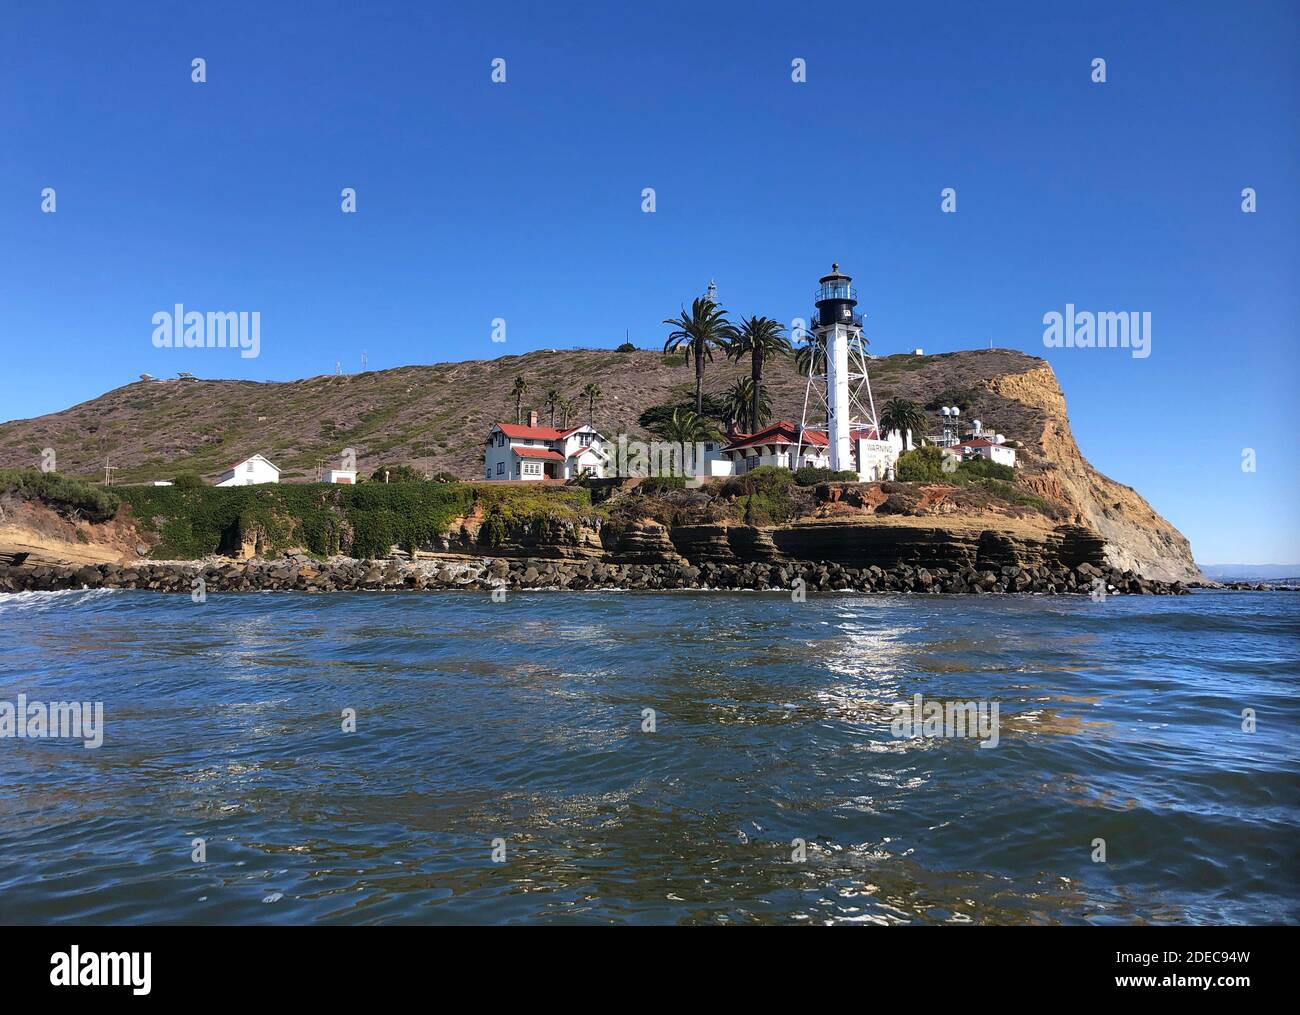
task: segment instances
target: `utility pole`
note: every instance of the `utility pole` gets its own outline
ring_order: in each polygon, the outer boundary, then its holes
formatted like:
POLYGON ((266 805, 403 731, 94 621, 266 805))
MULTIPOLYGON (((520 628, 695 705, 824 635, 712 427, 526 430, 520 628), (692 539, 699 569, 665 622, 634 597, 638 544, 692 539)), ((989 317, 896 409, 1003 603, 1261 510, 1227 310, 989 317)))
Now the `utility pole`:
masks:
POLYGON ((105 466, 104 486, 109 486, 113 485, 115 468, 109 464, 110 458, 106 455, 105 466))

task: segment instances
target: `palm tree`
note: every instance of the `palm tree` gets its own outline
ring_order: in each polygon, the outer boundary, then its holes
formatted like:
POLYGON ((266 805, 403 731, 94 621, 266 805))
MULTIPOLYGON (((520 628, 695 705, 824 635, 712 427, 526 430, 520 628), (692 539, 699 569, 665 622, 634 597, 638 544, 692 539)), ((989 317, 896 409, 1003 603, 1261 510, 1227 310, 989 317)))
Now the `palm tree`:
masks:
POLYGON ((679 317, 675 319, 666 319, 663 323, 674 327, 664 346, 665 353, 684 348, 688 365, 693 356, 696 376, 695 387, 696 414, 702 414, 702 384, 705 360, 712 361, 714 349, 725 349, 734 337, 735 329, 726 319, 725 312, 706 297, 699 297, 693 301, 691 313, 687 313, 684 306, 679 317))
POLYGON ((663 423, 658 429, 658 434, 666 441, 681 448, 681 460, 683 467, 690 470, 690 474, 694 474, 697 466, 703 464, 695 462, 695 445, 705 442, 719 440, 719 435, 712 421, 689 410, 675 409, 671 418, 663 423))
POLYGON ((594 406, 595 402, 603 397, 603 393, 599 385, 594 382, 589 382, 583 389, 581 395, 588 399, 589 418, 588 423, 594 427, 594 406))
POLYGON ((883 435, 895 430, 906 439, 906 435, 909 430, 918 438, 917 443, 919 443, 929 425, 928 417, 920 405, 912 401, 893 397, 885 404, 879 421, 883 435))
POLYGON ((770 398, 765 390, 760 389, 757 404, 757 416, 754 415, 755 403, 752 378, 741 377, 737 379, 722 397, 725 422, 739 429, 752 433, 761 428, 760 421, 770 416, 770 398))
POLYGON ((675 443, 693 443, 699 441, 717 440, 719 436, 712 421, 689 410, 690 409, 674 409, 672 417, 654 427, 654 433, 663 439, 675 443))
POLYGON ((795 351, 795 363, 797 371, 805 377, 815 374, 823 376, 826 372, 826 356, 824 340, 814 336, 806 335, 803 340, 803 344, 795 351))
POLYGON ((562 397, 557 389, 551 388, 546 392, 544 404, 544 408, 549 409, 550 417, 550 425, 553 430, 555 423, 555 415, 560 401, 562 397))
POLYGON ((723 422, 730 428, 746 432, 748 416, 751 409, 752 395, 752 382, 750 378, 740 377, 722 394, 723 422))
POLYGON ((522 420, 522 398, 529 388, 523 375, 517 375, 514 380, 510 392, 510 396, 515 400, 516 408, 516 425, 521 424, 522 420))
POLYGON ((577 411, 577 406, 575 402, 567 398, 561 398, 558 407, 562 418, 561 427, 567 430, 570 416, 577 411))
POLYGON ((749 414, 749 424, 752 432, 756 432, 767 418, 764 403, 762 380, 765 361, 773 357, 788 355, 791 349, 789 342, 783 334, 783 327, 777 322, 765 317, 742 318, 728 349, 728 355, 739 360, 748 353, 751 360, 751 404, 749 414))

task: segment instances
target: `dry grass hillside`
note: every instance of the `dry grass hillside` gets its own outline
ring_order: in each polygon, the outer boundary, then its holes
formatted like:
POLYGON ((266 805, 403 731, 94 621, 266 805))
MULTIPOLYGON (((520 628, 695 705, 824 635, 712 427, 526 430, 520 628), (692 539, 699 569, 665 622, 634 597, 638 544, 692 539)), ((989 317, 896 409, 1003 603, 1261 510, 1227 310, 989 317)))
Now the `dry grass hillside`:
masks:
MULTIPOLYGON (((645 350, 573 349, 274 383, 219 380, 135 382, 59 413, 0 424, 0 467, 37 467, 43 448, 53 448, 64 475, 100 477, 106 458, 116 467, 118 482, 145 482, 192 470, 210 479, 246 455, 262 452, 283 470, 283 481, 313 481, 318 463, 334 464, 343 448, 355 448, 363 476, 381 465, 409 463, 428 473, 447 471, 468 479, 478 478, 485 436, 492 422, 515 418, 508 392, 515 375, 524 374, 530 388, 524 407, 540 408, 546 391, 554 387, 580 405, 578 420, 587 418, 581 388, 595 380, 605 394, 595 407, 595 423, 604 433, 638 433, 637 417, 649 406, 690 400, 694 377, 680 356, 645 350)), ((1113 560, 1154 577, 1191 578, 1198 575, 1186 540, 1135 492, 1100 475, 1083 459, 1071 433, 1063 396, 1047 362, 1015 351, 992 349, 924 356, 894 355, 871 362, 876 406, 897 395, 920 402, 962 401, 965 414, 1022 442, 1023 482, 1108 538, 1113 560)), ((767 381, 775 417, 799 421, 806 385, 787 360, 769 366, 767 381)), ((718 357, 706 370, 705 390, 718 393, 749 368, 718 357)))

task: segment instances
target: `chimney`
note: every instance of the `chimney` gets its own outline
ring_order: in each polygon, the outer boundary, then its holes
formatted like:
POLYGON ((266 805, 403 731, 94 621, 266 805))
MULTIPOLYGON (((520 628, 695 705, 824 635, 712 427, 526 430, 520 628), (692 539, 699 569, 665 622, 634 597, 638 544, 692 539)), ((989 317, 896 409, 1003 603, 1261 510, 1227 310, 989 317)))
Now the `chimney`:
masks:
POLYGON ((530 410, 528 416, 528 426, 534 428, 538 427, 538 412, 535 410, 530 410))

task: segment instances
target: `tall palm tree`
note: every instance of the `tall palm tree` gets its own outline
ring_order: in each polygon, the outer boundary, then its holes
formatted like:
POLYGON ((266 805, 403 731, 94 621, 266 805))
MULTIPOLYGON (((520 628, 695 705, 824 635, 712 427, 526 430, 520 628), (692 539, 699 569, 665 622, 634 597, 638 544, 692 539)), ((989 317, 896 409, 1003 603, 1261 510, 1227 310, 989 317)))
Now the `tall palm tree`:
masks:
POLYGON ((570 416, 577 411, 577 404, 572 400, 568 398, 561 398, 558 406, 562 419, 561 426, 564 430, 568 428, 570 416))
POLYGON ((703 409, 702 394, 702 384, 705 361, 712 361, 714 349, 725 349, 734 337, 735 329, 727 320, 724 311, 705 296, 694 299, 689 315, 683 306, 680 316, 675 319, 666 319, 663 323, 674 327, 665 343, 664 352, 670 352, 685 348, 688 365, 693 357, 696 377, 695 388, 696 414, 701 414, 703 409))
POLYGON ((752 433, 761 428, 760 421, 769 418, 771 409, 770 398, 765 390, 760 389, 757 401, 757 415, 755 415, 755 401, 752 378, 741 377, 737 379, 723 395, 724 421, 740 430, 752 433))
POLYGON ((522 424, 522 398, 529 388, 523 375, 517 375, 514 380, 510 392, 510 396, 515 400, 516 410, 516 424, 522 424))
POLYGON ((764 407, 762 380, 765 361, 775 357, 788 355, 791 350, 790 343, 783 334, 784 328, 777 322, 766 317, 756 316, 742 319, 727 350, 729 356, 739 360, 748 354, 751 361, 751 405, 749 413, 749 424, 752 432, 756 432, 768 417, 764 407))
POLYGON ((603 397, 603 392, 598 384, 594 382, 590 382, 582 389, 582 396, 588 400, 589 417, 588 423, 594 427, 594 406, 595 402, 603 397))
POLYGON ((550 415, 550 423, 552 430, 555 425, 555 415, 562 397, 557 389, 551 388, 546 392, 544 404, 544 408, 548 408, 550 415))
POLYGON ((896 430, 902 436, 906 437, 906 433, 910 430, 919 443, 929 425, 928 417, 920 405, 912 401, 893 397, 884 406, 879 421, 883 435, 896 430))

